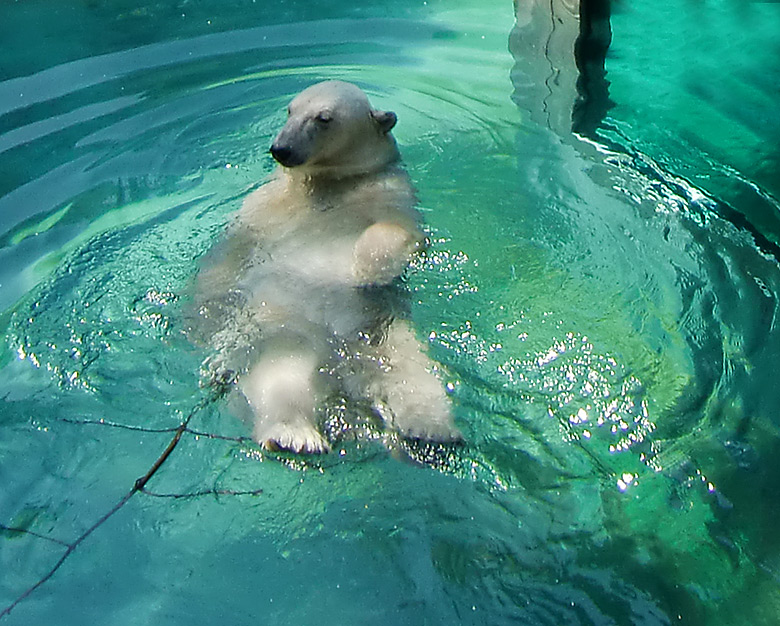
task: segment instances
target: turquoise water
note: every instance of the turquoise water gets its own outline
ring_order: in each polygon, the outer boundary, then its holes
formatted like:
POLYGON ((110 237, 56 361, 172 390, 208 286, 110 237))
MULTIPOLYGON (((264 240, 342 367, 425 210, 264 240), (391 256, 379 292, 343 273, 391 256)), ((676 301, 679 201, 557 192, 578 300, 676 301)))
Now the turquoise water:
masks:
POLYGON ((6 337, 0 349, 0 607, 2 624, 215 624, 776 624, 780 610, 778 357, 780 127, 778 116, 780 4, 755 2, 613 3, 605 91, 580 108, 588 122, 574 135, 576 22, 563 3, 398 1, 357 7, 341 2, 222 2, 218 4, 59 3, 39 0, 0 5, 0 319, 6 337), (212 246, 243 197, 273 169, 267 149, 293 93, 326 77, 354 81, 400 118, 395 134, 419 196, 432 245, 404 283, 418 333, 445 368, 465 446, 453 448, 404 442, 368 429, 342 429, 365 410, 335 399, 327 407, 333 453, 315 458, 263 454, 246 439, 248 431, 228 402, 201 385, 201 364, 209 353, 183 336, 184 318, 198 259, 212 246), (133 493, 186 419, 188 428, 142 493, 133 493))

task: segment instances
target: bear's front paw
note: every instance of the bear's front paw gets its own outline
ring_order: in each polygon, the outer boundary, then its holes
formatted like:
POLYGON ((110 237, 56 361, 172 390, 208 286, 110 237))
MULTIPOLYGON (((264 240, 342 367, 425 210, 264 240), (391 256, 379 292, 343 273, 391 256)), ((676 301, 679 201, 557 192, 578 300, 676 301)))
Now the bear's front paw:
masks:
POLYGON ((329 452, 330 448, 328 443, 323 436, 312 424, 297 424, 293 425, 276 425, 271 428, 256 428, 253 439, 266 450, 273 451, 285 450, 297 453, 317 454, 329 452))
POLYGON ((409 263, 413 254, 420 246, 419 237, 402 226, 389 222, 379 222, 366 229, 361 235, 355 244, 353 251, 353 276, 357 285, 362 286, 389 284, 394 279, 401 274, 409 263))

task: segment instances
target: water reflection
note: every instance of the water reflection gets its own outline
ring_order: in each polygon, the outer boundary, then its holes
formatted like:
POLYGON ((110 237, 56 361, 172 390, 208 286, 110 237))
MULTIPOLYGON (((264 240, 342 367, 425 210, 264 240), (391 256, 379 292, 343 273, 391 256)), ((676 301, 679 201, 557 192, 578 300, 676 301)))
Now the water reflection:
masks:
MULTIPOLYGON (((632 406, 635 419, 619 419, 608 426, 619 441, 609 442, 609 451, 617 457, 638 453, 636 469, 598 460, 609 472, 618 491, 634 496, 611 511, 605 524, 617 545, 624 534, 651 523, 673 527, 679 538, 668 536, 654 543, 654 557, 659 563, 677 559, 681 564, 661 575, 710 595, 718 588, 720 595, 712 608, 698 605, 698 600, 675 598, 672 603, 688 605, 679 618, 694 623, 730 623, 717 613, 746 610, 764 624, 764 610, 740 600, 744 590, 766 585, 754 555, 739 578, 730 569, 735 548, 757 555, 767 537, 759 530, 773 514, 753 480, 745 477, 733 462, 734 439, 746 443, 755 462, 756 444, 771 458, 776 446, 761 434, 776 429, 769 405, 779 400, 766 375, 780 348, 773 333, 780 284, 776 249, 758 224, 725 203, 713 198, 680 175, 691 167, 676 142, 667 147, 662 160, 653 161, 633 139, 644 131, 622 124, 618 113, 645 106, 640 100, 618 100, 614 111, 597 106, 583 132, 582 97, 572 66, 564 62, 576 31, 572 10, 562 3, 552 3, 552 22, 521 15, 509 45, 516 59, 514 100, 536 113, 537 132, 547 150, 520 148, 521 158, 556 172, 551 177, 578 189, 588 208, 565 196, 550 199, 533 171, 526 187, 555 208, 534 218, 533 233, 557 232, 562 222, 577 235, 555 249, 541 238, 536 243, 550 249, 563 266, 600 282, 612 315, 576 316, 562 303, 557 316, 579 320, 578 328, 592 338, 605 323, 615 327, 616 309, 629 313, 634 332, 651 350, 632 353, 614 331, 607 343, 640 394, 632 406), (745 508, 738 525, 732 513, 736 495, 745 508), (575 131, 589 135, 588 142, 569 131, 572 118, 575 131), (544 40, 544 56, 532 54, 544 40), (697 573, 707 562, 711 576, 697 573), (727 579, 735 591, 724 592, 727 579), (660 505, 670 489, 673 495, 660 505)), ((572 430, 593 422, 588 406, 576 407, 567 420, 572 430)), ((606 104, 606 81, 597 81, 603 94, 594 101, 606 104)), ((642 46, 623 39, 619 43, 621 51, 642 46)), ((556 361, 554 345, 541 358, 556 361)), ((533 2, 519 11, 543 12, 533 2)), ((776 605, 776 594, 769 593, 763 601, 776 605)), ((641 67, 630 67, 633 76, 643 76, 641 67)), ((652 118, 633 122, 653 127, 652 118)), ((581 15, 594 5, 583 1, 581 15)), ((700 166, 699 179, 712 169, 700 166)), ((656 596, 673 598, 668 590, 656 596)))

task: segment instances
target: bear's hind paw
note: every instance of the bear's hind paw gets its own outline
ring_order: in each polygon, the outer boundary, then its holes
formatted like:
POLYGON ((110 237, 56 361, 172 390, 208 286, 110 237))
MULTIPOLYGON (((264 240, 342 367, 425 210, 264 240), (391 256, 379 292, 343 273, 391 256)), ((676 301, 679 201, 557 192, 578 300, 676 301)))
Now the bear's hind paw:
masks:
POLYGON ((272 451, 286 450, 295 453, 320 454, 329 452, 330 446, 323 436, 313 427, 308 426, 298 428, 288 427, 282 428, 273 433, 266 433, 260 436, 256 436, 256 440, 265 450, 272 451))
POLYGON ((448 410, 432 418, 422 414, 411 416, 407 414, 400 421, 386 403, 380 400, 375 400, 372 409, 381 418, 387 427, 397 431, 404 439, 435 442, 440 443, 459 443, 465 439, 459 429, 453 423, 448 410))
POLYGON ((460 430, 453 425, 446 424, 441 426, 437 424, 427 428, 399 428, 400 435, 406 439, 448 444, 451 443, 462 443, 464 438, 460 430))

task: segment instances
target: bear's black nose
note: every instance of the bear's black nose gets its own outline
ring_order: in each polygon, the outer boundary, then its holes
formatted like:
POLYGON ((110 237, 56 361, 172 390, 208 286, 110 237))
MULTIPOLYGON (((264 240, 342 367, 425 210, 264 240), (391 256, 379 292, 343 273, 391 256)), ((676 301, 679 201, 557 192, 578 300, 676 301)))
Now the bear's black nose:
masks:
POLYGON ((302 160, 298 158, 295 152, 288 146, 275 144, 271 146, 270 151, 273 158, 283 166, 290 167, 301 164, 302 160))

